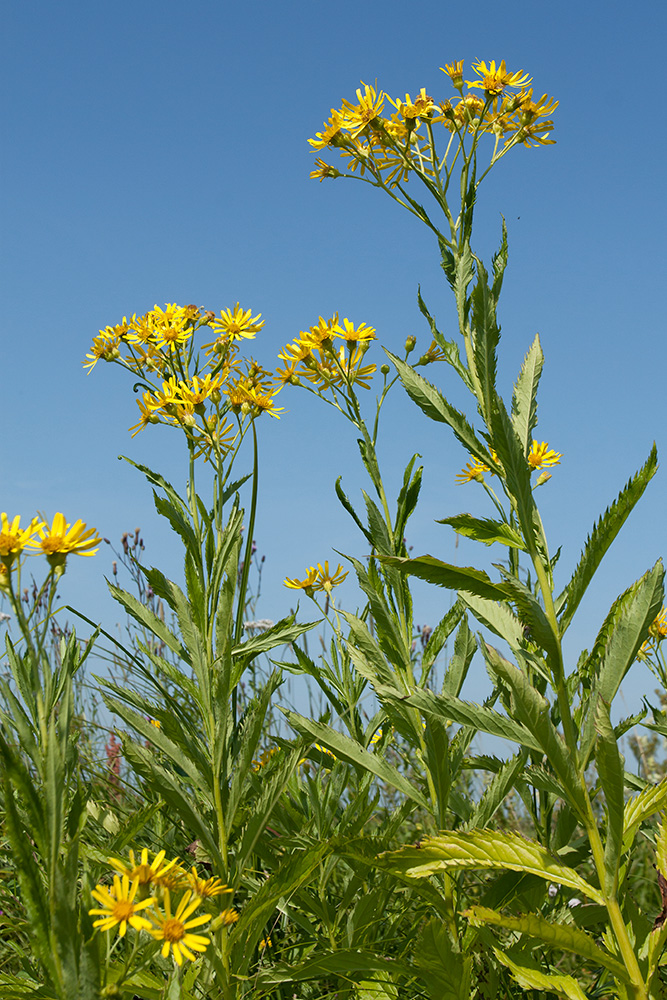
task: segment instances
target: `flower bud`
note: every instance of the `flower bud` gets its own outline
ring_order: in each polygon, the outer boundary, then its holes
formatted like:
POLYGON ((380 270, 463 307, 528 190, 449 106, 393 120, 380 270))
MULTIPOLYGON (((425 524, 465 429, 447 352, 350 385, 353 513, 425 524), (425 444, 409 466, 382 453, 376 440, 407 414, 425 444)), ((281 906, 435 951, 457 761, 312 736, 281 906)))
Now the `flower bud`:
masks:
POLYGON ((405 343, 405 348, 406 354, 411 353, 414 349, 416 345, 416 336, 407 336, 405 343))
POLYGON ((381 372, 384 376, 388 375, 390 371, 390 366, 385 363, 380 366, 380 370, 381 372))

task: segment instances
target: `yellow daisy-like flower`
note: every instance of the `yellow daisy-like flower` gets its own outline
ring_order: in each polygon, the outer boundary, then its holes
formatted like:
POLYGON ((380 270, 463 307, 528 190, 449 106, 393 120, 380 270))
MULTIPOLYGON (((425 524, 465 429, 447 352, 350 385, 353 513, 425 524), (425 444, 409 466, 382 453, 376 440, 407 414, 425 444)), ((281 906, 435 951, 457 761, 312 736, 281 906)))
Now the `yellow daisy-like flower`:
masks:
POLYGON ((62 566, 65 562, 67 555, 72 554, 84 556, 91 556, 95 555, 102 540, 94 528, 86 530, 86 524, 80 519, 72 524, 67 523, 63 514, 59 512, 54 515, 50 529, 44 521, 37 528, 38 537, 28 543, 35 548, 41 549, 51 566, 62 566))
POLYGON ((368 125, 378 119, 382 110, 385 96, 382 92, 378 95, 373 87, 366 85, 363 94, 359 88, 356 92, 358 102, 356 105, 344 100, 341 111, 343 118, 343 125, 352 138, 356 138, 368 125))
POLYGON ((115 328, 107 327, 104 331, 100 331, 100 336, 94 338, 91 349, 91 353, 85 355, 88 360, 83 362, 84 368, 90 373, 99 360, 111 361, 116 359, 120 356, 119 347, 121 339, 115 328))
POLYGON ((143 400, 136 399, 141 415, 140 421, 136 424, 127 429, 132 432, 131 436, 134 437, 149 423, 159 423, 159 417, 155 411, 154 399, 148 391, 143 394, 143 400))
POLYGON ((201 404, 210 397, 212 393, 220 388, 222 380, 220 374, 213 376, 209 373, 203 379, 197 376, 193 376, 189 382, 185 381, 179 382, 176 392, 180 400, 185 403, 193 406, 197 406, 201 404))
POLYGON ((286 578, 283 585, 291 589, 300 589, 312 591, 314 589, 318 573, 317 569, 311 566, 307 571, 307 575, 305 579, 301 581, 295 578, 294 579, 286 578))
POLYGON ((559 464, 563 455, 549 448, 546 442, 539 443, 535 440, 533 440, 528 458, 528 462, 532 469, 535 470, 559 464))
POLYGON ((213 877, 205 879, 201 878, 198 874, 195 866, 193 866, 190 873, 186 873, 185 877, 194 897, 199 897, 200 899, 209 898, 233 892, 233 889, 230 888, 217 877, 213 877))
POLYGON ((335 178, 341 176, 340 171, 328 164, 324 162, 321 158, 317 158, 315 162, 316 169, 310 172, 309 176, 313 179, 317 179, 321 182, 326 178, 335 178))
POLYGON ((363 322, 356 327, 346 317, 343 321, 343 328, 337 327, 334 332, 334 336, 343 339, 353 346, 360 341, 369 341, 377 338, 375 329, 367 325, 363 322))
POLYGON ((138 916, 138 911, 149 906, 155 902, 151 896, 138 902, 134 901, 139 885, 138 879, 131 882, 126 874, 121 877, 115 875, 113 881, 113 888, 98 884, 91 894, 102 907, 89 910, 89 915, 97 915, 101 918, 93 922, 93 926, 107 931, 119 924, 119 936, 123 937, 126 933, 128 925, 137 930, 151 930, 152 924, 146 917, 138 916))
POLYGON ((325 561, 324 567, 318 563, 317 568, 317 576, 313 588, 316 591, 323 590, 330 594, 333 587, 342 583, 347 576, 349 571, 344 572, 342 564, 339 564, 334 572, 330 574, 328 561, 325 561))
POLYGON ((5 566, 9 567, 22 552, 26 545, 31 546, 32 537, 44 525, 36 516, 32 519, 28 527, 24 529, 20 529, 20 515, 15 515, 10 524, 7 514, 3 512, 1 516, 0 545, 0 557, 5 566))
POLYGON ((243 310, 238 302, 233 310, 229 309, 221 312, 219 318, 212 319, 208 325, 215 330, 221 330, 230 340, 253 339, 265 324, 260 313, 253 317, 250 310, 243 310))
POLYGON ((649 634, 655 641, 659 642, 666 638, 667 638, 667 610, 664 605, 649 628, 649 634))
POLYGON ((445 67, 441 67, 441 71, 448 75, 454 87, 460 91, 462 90, 463 80, 463 70, 464 60, 456 61, 451 64, 446 64, 445 67))
POLYGON ((397 109, 404 119, 413 121, 422 117, 428 117, 434 109, 435 104, 432 98, 426 94, 425 88, 422 88, 413 102, 409 94, 407 94, 404 102, 399 99, 395 100, 388 98, 397 109))
POLYGON ((121 874, 138 883, 142 888, 156 883, 158 879, 164 876, 171 870, 178 867, 178 858, 165 863, 165 849, 156 854, 152 862, 148 862, 148 849, 144 848, 141 852, 140 860, 136 860, 134 850, 129 851, 129 864, 118 858, 109 857, 109 863, 121 874))
POLYGON ((473 481, 483 482, 484 478, 484 472, 490 472, 490 468, 478 459, 475 459, 471 462, 467 463, 460 473, 455 476, 456 481, 462 485, 473 481))
POLYGON ((195 952, 204 952, 211 940, 205 936, 191 933, 192 928, 201 926, 212 918, 205 913, 188 920, 200 904, 201 899, 198 895, 193 897, 189 889, 183 896, 173 916, 171 912, 170 890, 165 889, 164 898, 164 913, 155 906, 151 914, 159 926, 148 929, 149 933, 157 940, 163 942, 161 953, 165 958, 169 955, 170 949, 177 965, 181 967, 184 957, 191 961, 195 959, 195 952))
POLYGON ((239 919, 239 913, 233 908, 227 908, 221 912, 218 919, 219 919, 221 926, 229 926, 238 921, 239 919))
POLYGON ((473 64, 473 69, 480 75, 481 80, 466 82, 469 87, 482 89, 489 96, 498 96, 508 87, 522 87, 531 81, 530 77, 522 71, 512 73, 508 71, 504 59, 497 68, 494 60, 487 65, 483 60, 473 64))
POLYGON ((314 149, 318 150, 335 145, 336 137, 340 137, 343 124, 343 119, 341 113, 331 108, 331 117, 328 122, 324 122, 323 131, 316 134, 316 138, 307 140, 314 149))

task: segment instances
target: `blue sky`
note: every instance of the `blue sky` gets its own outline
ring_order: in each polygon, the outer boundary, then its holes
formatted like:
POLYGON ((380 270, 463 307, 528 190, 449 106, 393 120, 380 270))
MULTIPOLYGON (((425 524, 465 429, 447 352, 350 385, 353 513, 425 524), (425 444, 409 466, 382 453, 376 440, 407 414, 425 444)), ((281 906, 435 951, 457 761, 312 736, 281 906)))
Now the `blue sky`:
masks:
MULTIPOLYGON (((301 3, 119 2, 112 4, 25 2, 4 3, 3 69, 3 432, 0 439, 1 509, 29 518, 35 510, 82 518, 117 544, 122 532, 142 526, 149 561, 177 575, 181 557, 152 507, 150 491, 137 472, 116 459, 122 453, 157 468, 178 484, 185 476, 184 450, 177 434, 151 427, 130 441, 137 410, 130 384, 113 365, 100 365, 87 377, 80 364, 99 328, 166 302, 193 303, 218 311, 240 302, 267 320, 252 353, 270 367, 283 344, 332 311, 376 327, 383 345, 398 351, 409 333, 426 346, 429 338, 416 305, 417 284, 445 332, 451 329, 452 309, 432 238, 424 228, 379 193, 362 184, 310 181, 313 154, 306 141, 363 79, 397 97, 424 87, 437 99, 451 95, 440 66, 455 59, 500 59, 533 75, 535 90, 559 98, 554 147, 515 150, 490 177, 478 202, 475 246, 487 259, 497 243, 502 212, 509 228, 510 260, 501 309, 503 332, 501 378, 507 389, 536 330, 546 353, 538 433, 565 456, 540 498, 551 547, 561 544, 564 581, 594 520, 644 460, 655 438, 660 454, 667 446, 664 411, 665 137, 661 117, 666 16, 660 4, 648 4, 637 18, 624 4, 589 3, 443 5, 426 0, 417 6, 301 3)), ((340 551, 363 555, 365 546, 332 491, 338 474, 352 498, 366 485, 350 427, 296 389, 280 402, 289 410, 279 422, 261 418, 262 496, 256 538, 266 563, 260 617, 280 618, 294 601, 281 582, 340 551)), ((480 489, 456 486, 454 476, 468 458, 443 426, 430 425, 398 388, 388 408, 382 448, 387 476, 394 485, 413 451, 421 452, 426 468, 422 503, 409 536, 415 551, 472 564, 486 557, 433 520, 467 509, 485 512, 480 489)), ((572 641, 589 645, 612 599, 665 552, 665 477, 660 470, 579 613, 572 641)), ((61 586, 62 597, 111 629, 120 617, 104 591, 112 554, 104 547, 95 559, 73 561, 61 586)), ((450 600, 443 591, 418 587, 420 618, 433 625, 450 600)), ((428 372, 447 394, 453 377, 442 367, 428 372)), ((651 678, 638 673, 635 691, 651 689, 651 678)))

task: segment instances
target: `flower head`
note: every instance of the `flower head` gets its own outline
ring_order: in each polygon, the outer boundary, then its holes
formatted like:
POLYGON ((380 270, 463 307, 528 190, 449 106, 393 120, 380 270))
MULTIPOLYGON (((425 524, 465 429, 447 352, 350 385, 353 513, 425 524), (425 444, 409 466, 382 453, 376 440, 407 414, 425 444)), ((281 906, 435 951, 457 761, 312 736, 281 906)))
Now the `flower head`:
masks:
POLYGON ((364 91, 362 95, 361 89, 357 89, 356 94, 358 103, 356 105, 344 100, 342 109, 343 125, 352 138, 356 138, 365 128, 379 117, 384 103, 384 93, 377 94, 374 88, 368 85, 364 85, 364 91))
POLYGON ((441 71, 448 75, 454 87, 460 91, 462 90, 463 80, 463 70, 464 60, 460 60, 452 63, 453 64, 446 64, 445 67, 441 67, 441 71))
POLYGON ((325 561, 324 567, 318 563, 317 568, 317 574, 313 590, 323 590, 329 595, 333 587, 342 583, 347 576, 349 571, 343 571, 343 567, 340 563, 332 574, 330 571, 328 561, 325 561))
POLYGON ((528 457, 528 462, 532 470, 540 469, 560 463, 562 455, 549 448, 546 442, 539 443, 534 439, 528 457))
POLYGON ((95 555, 102 540, 94 528, 86 530, 86 524, 80 519, 72 524, 66 522, 63 513, 57 512, 54 517, 50 528, 43 522, 37 526, 38 539, 31 540, 29 544, 35 548, 41 549, 52 566, 64 566, 67 555, 72 554, 84 556, 91 556, 95 555))
POLYGON ((265 324, 260 313, 253 317, 250 310, 243 310, 238 302, 233 310, 229 309, 222 311, 219 318, 212 319, 208 324, 212 329, 222 331, 228 339, 234 341, 242 339, 254 339, 256 333, 260 331, 265 324))
POLYGON ((198 874, 195 866, 193 866, 190 872, 186 874, 187 882, 192 892, 193 897, 199 897, 200 899, 209 898, 233 892, 234 891, 218 878, 214 877, 206 879, 201 878, 198 874))
POLYGON ((308 570, 306 578, 301 581, 295 578, 293 579, 287 578, 283 581, 285 586, 291 589, 304 589, 307 593, 310 589, 311 593, 314 588, 318 573, 317 569, 311 566, 308 570))
POLYGON ((475 459, 471 462, 467 463, 460 473, 454 477, 460 485, 466 484, 473 481, 484 482, 484 472, 491 472, 490 468, 478 459, 475 459))
POLYGON ((531 78, 521 70, 513 73, 508 71, 504 59, 497 67, 494 60, 487 65, 483 60, 473 64, 473 69, 480 75, 481 79, 476 81, 466 81, 469 87, 482 89, 489 96, 498 96, 508 87, 521 87, 525 84, 530 82, 531 78))
POLYGON ((133 849, 129 853, 129 864, 120 859, 109 857, 109 862, 117 871, 142 887, 147 887, 153 884, 158 884, 160 879, 167 875, 171 871, 178 867, 178 858, 168 862, 164 861, 166 852, 163 850, 156 854, 152 862, 148 861, 148 849, 144 848, 141 852, 140 860, 136 858, 133 849))
POLYGON ((20 529, 20 515, 16 515, 10 523, 4 511, 1 515, 0 544, 0 557, 5 566, 10 567, 13 562, 21 553, 26 545, 30 545, 33 536, 44 524, 36 516, 32 519, 28 527, 24 529, 20 529))
POLYGON ((162 956, 166 958, 171 950, 174 960, 181 967, 184 957, 191 961, 195 959, 195 952, 204 952, 210 942, 210 938, 201 935, 190 933, 192 929, 200 926, 212 918, 205 913, 188 920, 202 901, 198 895, 193 897, 189 890, 183 895, 175 912, 172 917, 169 889, 164 890, 164 913, 156 907, 150 912, 158 927, 146 928, 155 939, 163 942, 161 950, 162 956))
POLYGON ((90 915, 99 915, 100 919, 94 921, 93 926, 99 927, 103 930, 110 930, 118 924, 120 937, 125 935, 128 924, 136 930, 150 930, 152 926, 151 922, 144 917, 137 915, 138 911, 151 905, 154 901, 151 896, 138 902, 134 901, 139 885, 138 879, 131 882, 126 874, 121 877, 114 875, 113 886, 109 887, 98 884, 91 894, 102 907, 89 910, 90 915))

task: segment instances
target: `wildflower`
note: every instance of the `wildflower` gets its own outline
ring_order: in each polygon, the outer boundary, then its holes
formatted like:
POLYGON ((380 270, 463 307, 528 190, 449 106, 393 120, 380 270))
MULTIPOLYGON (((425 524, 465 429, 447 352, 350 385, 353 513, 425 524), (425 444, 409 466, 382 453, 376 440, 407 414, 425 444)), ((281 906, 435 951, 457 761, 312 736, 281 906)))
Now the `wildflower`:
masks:
POLYGON ((409 94, 406 94, 405 103, 398 99, 395 101, 389 98, 391 102, 397 109, 404 119, 414 122, 418 118, 430 116, 435 105, 433 99, 426 94, 425 88, 421 88, 420 92, 413 102, 409 94))
POLYGON ((324 178, 335 178, 341 176, 340 171, 325 162, 318 157, 315 162, 316 169, 310 172, 309 176, 313 179, 317 179, 321 182, 324 178))
POLYGON ((128 429, 131 433, 132 437, 136 436, 149 423, 160 423, 159 417, 155 411, 155 401, 150 392, 145 392, 142 400, 137 399, 136 402, 139 407, 141 416, 139 422, 128 429))
POLYGON ((533 440, 528 458, 528 462, 533 470, 540 469, 557 464, 560 464, 561 454, 549 449, 548 445, 545 441, 540 444, 535 440, 533 440))
POLYGON ((171 949, 175 963, 181 967, 184 957, 192 961, 197 957, 192 952, 204 952, 211 939, 201 935, 190 933, 191 929, 202 925, 211 919, 210 915, 203 914, 188 920, 201 902, 199 895, 192 898, 189 889, 182 897, 174 915, 172 916, 169 890, 166 888, 164 895, 164 914, 155 906, 151 914, 159 926, 150 928, 149 932, 155 939, 163 942, 161 953, 166 959, 171 949))
POLYGON ((460 485, 466 484, 474 480, 480 482, 484 481, 483 472, 490 472, 490 468, 478 459, 476 459, 471 462, 467 463, 465 467, 454 477, 460 485))
POLYGON ((239 913, 233 908, 227 908, 221 912, 218 919, 220 922, 221 926, 229 926, 238 921, 239 919, 239 913))
POLYGON ((306 578, 302 581, 287 578, 283 581, 285 586, 291 589, 302 589, 308 592, 313 590, 317 578, 318 572, 316 568, 311 566, 308 570, 306 578))
POLYGON ((363 96, 359 88, 356 92, 358 104, 354 105, 347 101, 343 101, 343 126, 350 134, 351 138, 355 138, 370 124, 378 119, 382 110, 385 96, 382 92, 378 95, 373 87, 365 85, 363 96))
POLYGON ((119 934, 122 938, 126 932, 128 924, 136 930, 150 930, 152 926, 151 922, 145 917, 136 915, 138 911, 154 903, 154 899, 150 897, 135 903, 134 901, 139 885, 138 878, 130 883, 129 877, 125 874, 121 877, 114 875, 113 887, 108 887, 98 884, 91 894, 96 901, 101 904, 102 908, 89 910, 89 915, 99 915, 100 919, 94 921, 93 926, 99 927, 103 930, 111 930, 117 923, 119 926, 119 934))
POLYGON ((657 643, 667 638, 667 609, 663 606, 661 610, 649 628, 649 634, 657 643))
POLYGON ((452 63, 453 64, 446 64, 445 67, 441 67, 441 71, 448 75, 454 87, 460 91, 462 91, 463 81, 463 70, 464 60, 460 60, 452 63))
POLYGON ((92 371, 98 360, 112 361, 120 356, 119 348, 120 340, 121 339, 114 328, 107 327, 105 331, 100 331, 100 336, 94 338, 90 353, 85 355, 90 361, 83 362, 84 368, 88 369, 88 375, 92 371))
POLYGON ((206 879, 202 879, 198 874, 195 866, 193 866, 190 873, 186 873, 187 882, 192 891, 193 897, 205 898, 209 898, 224 894, 233 892, 234 891, 230 888, 217 877, 213 877, 206 879))
POLYGON ((481 76, 481 80, 466 82, 469 87, 482 89, 490 97, 499 95, 508 87, 522 87, 525 83, 529 83, 531 78, 522 71, 512 73, 507 70, 504 59, 497 68, 494 60, 488 65, 481 61, 473 65, 473 69, 481 76))
POLYGON ((0 542, 0 556, 6 568, 10 568, 16 557, 20 555, 26 545, 30 545, 32 537, 43 525, 37 517, 33 518, 26 529, 20 529, 20 515, 16 515, 10 523, 4 511, 1 515, 0 542))
MULTIPOLYGON (((343 124, 342 114, 332 109, 329 121, 324 123, 323 132, 316 133, 316 138, 307 140, 310 145, 317 150, 335 145, 336 139, 340 137, 343 124)), ((323 162, 319 160, 315 162, 323 162)))
POLYGON ((195 375, 189 382, 185 381, 180 382, 176 391, 183 402, 197 406, 201 404, 213 394, 221 386, 221 379, 220 375, 213 376, 209 373, 203 379, 195 375))
POLYGON ((317 591, 323 590, 330 594, 333 587, 342 583, 347 576, 349 571, 343 572, 343 566, 339 563, 334 573, 330 573, 328 561, 325 561, 324 567, 318 563, 316 580, 313 589, 317 591))
POLYGON ((272 938, 268 937, 262 939, 259 943, 259 949, 263 950, 267 948, 272 948, 273 946, 272 938))
POLYGON ((51 566, 64 566, 67 555, 72 554, 84 556, 92 556, 96 554, 99 544, 102 540, 94 528, 86 530, 86 524, 79 519, 72 524, 66 522, 63 513, 57 512, 54 517, 50 528, 43 522, 36 528, 39 538, 29 542, 33 547, 40 548, 46 556, 51 566))
POLYGON ((244 338, 253 339, 266 323, 262 319, 260 323, 261 313, 253 317, 250 310, 243 310, 238 302, 233 310, 229 309, 221 312, 219 318, 212 319, 208 325, 215 330, 221 330, 229 340, 236 341, 244 338))
POLYGON ((141 853, 141 857, 138 862, 132 849, 129 853, 129 865, 120 859, 109 857, 109 862, 118 872, 138 883, 142 888, 156 883, 156 881, 178 865, 178 858, 164 864, 164 860, 166 852, 162 850, 155 856, 152 862, 148 862, 148 849, 144 848, 141 853))
POLYGON ((343 321, 343 330, 338 325, 334 332, 334 336, 344 339, 348 343, 353 346, 360 341, 369 341, 377 338, 375 329, 367 325, 363 322, 356 327, 346 317, 343 321))

